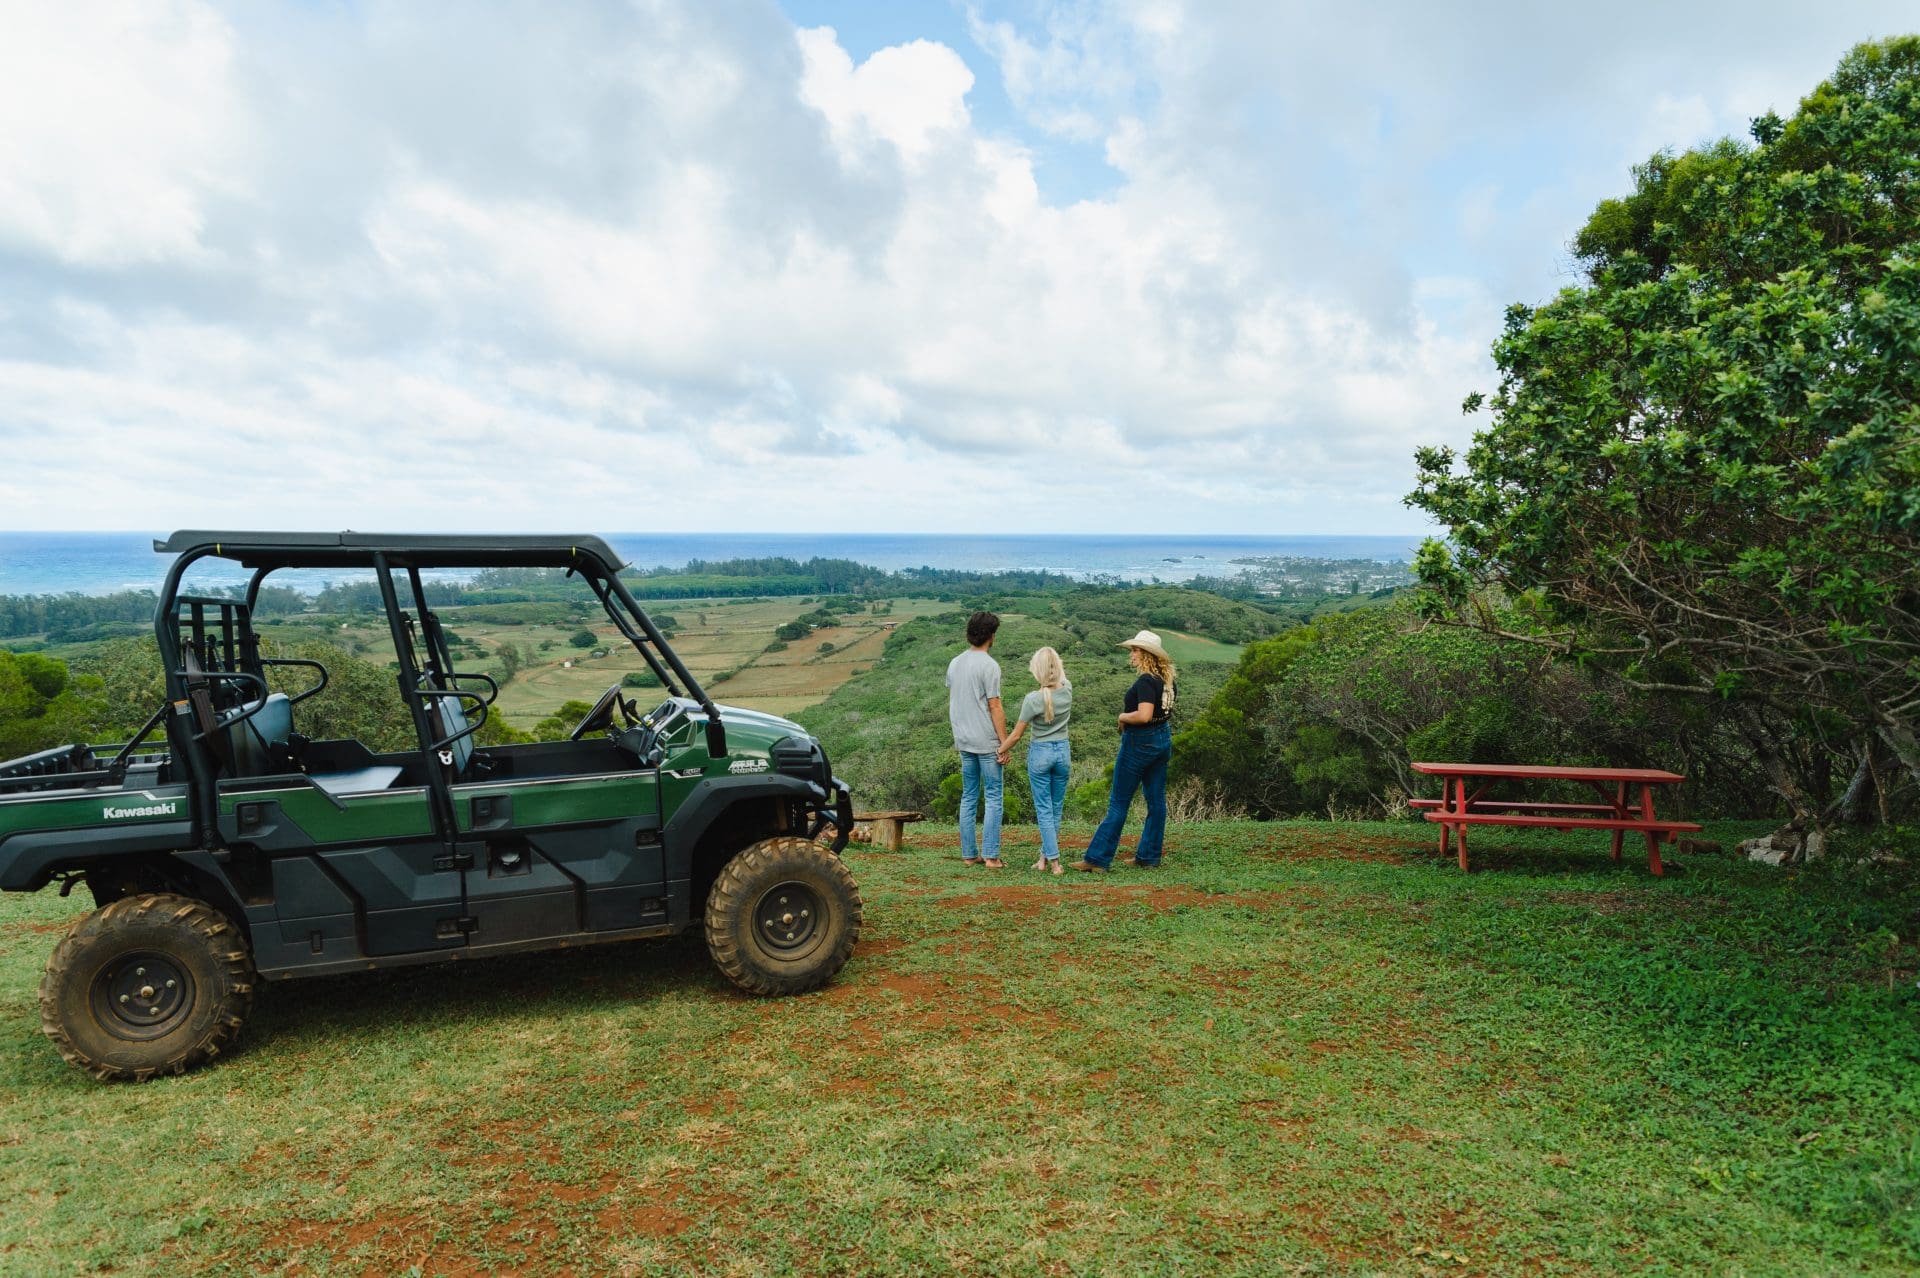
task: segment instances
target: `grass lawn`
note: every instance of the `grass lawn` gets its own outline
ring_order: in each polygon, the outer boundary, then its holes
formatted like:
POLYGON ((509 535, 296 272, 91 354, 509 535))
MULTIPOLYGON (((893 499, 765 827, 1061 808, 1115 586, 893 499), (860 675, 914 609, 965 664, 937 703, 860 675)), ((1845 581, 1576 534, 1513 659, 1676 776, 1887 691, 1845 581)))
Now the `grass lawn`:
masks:
POLYGON ((1209 662, 1230 665, 1238 662, 1244 645, 1229 644, 1208 638, 1175 631, 1164 631, 1162 635, 1163 645, 1178 666, 1209 662))
MULTIPOLYGON (((1477 837, 1473 876, 1436 857, 1427 826, 1299 824, 1174 826, 1165 869, 1063 879, 959 868, 952 833, 915 826, 905 854, 849 851, 869 909, 860 951, 832 988, 800 999, 761 1002, 731 993, 691 943, 654 944, 268 988, 236 1055, 197 1074, 138 1087, 97 1085, 64 1065, 37 1031, 39 966, 80 903, 45 895, 0 899, 0 1271, 23 1275, 89 1272, 810 1274, 833 1273, 1911 1273, 1920 1260, 1920 1036, 1909 950, 1889 940, 1913 896, 1708 857, 1684 858, 1666 881, 1606 860, 1603 838, 1525 833, 1477 837)), ((1014 831, 1011 865, 1032 860, 1033 831, 1014 831)))

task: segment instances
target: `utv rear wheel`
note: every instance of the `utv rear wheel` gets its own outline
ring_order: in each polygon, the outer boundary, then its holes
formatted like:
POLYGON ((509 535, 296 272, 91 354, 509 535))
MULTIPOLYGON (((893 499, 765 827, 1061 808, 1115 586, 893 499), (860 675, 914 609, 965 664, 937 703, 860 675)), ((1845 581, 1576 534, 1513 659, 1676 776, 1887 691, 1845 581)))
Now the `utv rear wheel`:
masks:
POLYGON ((754 843, 723 867, 708 896, 704 926, 714 964, 739 988, 756 994, 791 994, 819 988, 832 978, 852 955, 862 920, 862 902, 851 874, 841 859, 819 844, 803 837, 780 837, 754 843))
POLYGON ((255 974, 244 938, 225 915, 202 902, 169 893, 124 897, 85 917, 54 950, 40 985, 42 1028, 68 1062, 104 1081, 145 1081, 157 1075, 182 1073, 220 1054, 236 1038, 250 1008, 255 974))

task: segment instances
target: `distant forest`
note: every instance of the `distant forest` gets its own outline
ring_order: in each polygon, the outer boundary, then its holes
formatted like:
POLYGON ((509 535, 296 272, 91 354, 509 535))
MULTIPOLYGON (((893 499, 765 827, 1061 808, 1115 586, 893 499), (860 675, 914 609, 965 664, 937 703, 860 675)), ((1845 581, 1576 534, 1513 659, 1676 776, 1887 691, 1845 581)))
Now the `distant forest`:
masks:
MULTIPOLYGON (((622 578, 632 593, 641 600, 818 595, 963 599, 991 595, 1089 591, 1134 584, 1110 578, 1086 582, 1048 571, 980 572, 922 567, 891 571, 843 559, 773 557, 690 562, 682 566, 627 571, 622 578)), ((158 601, 153 590, 132 590, 96 595, 78 593, 0 596, 0 640, 35 638, 54 644, 77 643, 146 633, 151 628, 158 601)), ((1184 586, 1261 605, 1283 615, 1299 617, 1298 601, 1358 596, 1360 578, 1350 561, 1316 561, 1323 571, 1302 576, 1298 560, 1290 562, 1292 591, 1267 584, 1252 570, 1232 578, 1195 577, 1184 586)), ((508 568, 484 570, 465 581, 427 581, 428 602, 437 607, 560 601, 578 597, 578 586, 560 569, 508 568)), ((271 585, 263 587, 255 610, 262 617, 320 614, 363 614, 381 610, 378 586, 370 574, 328 584, 313 594, 271 585)), ((212 593, 236 598, 243 590, 236 586, 212 593)), ((1392 593, 1390 589, 1366 592, 1376 597, 1392 593)))

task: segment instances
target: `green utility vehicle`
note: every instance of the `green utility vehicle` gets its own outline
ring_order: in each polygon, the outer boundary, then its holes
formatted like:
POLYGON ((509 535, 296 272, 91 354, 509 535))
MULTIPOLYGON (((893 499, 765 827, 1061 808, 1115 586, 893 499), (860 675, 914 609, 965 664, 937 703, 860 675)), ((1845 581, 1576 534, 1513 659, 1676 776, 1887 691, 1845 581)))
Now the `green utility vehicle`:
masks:
POLYGON ((56 947, 40 988, 43 1028, 67 1060, 102 1079, 138 1080, 186 1070, 227 1050, 244 1024, 258 980, 325 975, 671 935, 701 925, 716 966, 739 987, 758 994, 798 993, 827 983, 852 954, 863 904, 840 854, 852 828, 852 801, 819 743, 791 721, 714 704, 618 577, 619 557, 598 537, 381 535, 352 533, 179 532, 154 547, 174 556, 155 619, 167 698, 130 742, 116 746, 67 745, 0 764, 0 890, 87 887, 96 905, 56 947), (666 689, 666 698, 643 713, 615 683, 563 741, 479 748, 474 740, 499 689, 486 674, 458 670, 422 579, 423 570, 546 567, 578 576, 666 689), (354 740, 303 736, 301 704, 328 686, 322 663, 263 655, 252 617, 262 584, 277 569, 371 570, 377 582, 418 747, 381 754, 354 740), (183 574, 210 555, 252 569, 247 589, 231 598, 182 594, 183 574))

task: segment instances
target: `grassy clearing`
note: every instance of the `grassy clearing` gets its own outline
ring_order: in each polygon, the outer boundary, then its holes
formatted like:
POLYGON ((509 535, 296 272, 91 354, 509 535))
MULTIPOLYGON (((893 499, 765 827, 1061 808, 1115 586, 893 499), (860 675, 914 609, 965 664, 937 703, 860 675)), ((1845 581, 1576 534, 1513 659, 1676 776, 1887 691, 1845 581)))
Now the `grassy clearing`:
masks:
POLYGON ((1176 631, 1163 631, 1162 644, 1178 666, 1205 663, 1233 664, 1238 662, 1244 645, 1225 643, 1203 637, 1176 631))
MULTIPOLYGON (((98 1086, 61 1064, 34 1027, 38 968, 78 903, 48 895, 0 900, 0 1271, 18 1272, 720 1273, 1904 1273, 1920 1260, 1920 1051, 1912 973, 1868 939, 1912 898, 1696 857, 1663 882, 1610 862, 1591 836, 1491 835, 1476 849, 1488 868, 1465 877, 1432 853, 1427 827, 1302 824, 1174 827, 1166 870, 1058 880, 957 867, 952 833, 925 830, 906 854, 852 853, 869 906, 861 951, 830 990, 795 1000, 756 1002, 724 988, 696 946, 674 943, 277 987, 266 992, 238 1054, 211 1070, 138 1088, 98 1086)), ((1032 830, 1019 830, 1009 860, 1031 859, 1032 830)))
MULTIPOLYGON (((735 672, 709 689, 718 701, 787 716, 816 704, 878 661, 888 626, 947 607, 935 600, 884 600, 885 613, 862 612, 773 653, 766 652, 777 628, 817 606, 812 597, 735 600, 656 600, 646 603, 650 611, 674 616, 677 626, 672 646, 697 677, 706 682, 723 671, 735 672), (822 642, 834 644, 832 652, 820 652, 822 642)), ((645 672, 646 665, 602 615, 586 616, 562 625, 513 626, 466 622, 456 607, 441 610, 443 622, 490 653, 501 642, 512 642, 532 659, 501 692, 497 709, 522 729, 555 712, 567 700, 591 701, 629 672, 645 672), (568 637, 583 627, 592 631, 608 655, 600 658, 568 644, 568 637)), ((391 644, 370 643, 379 660, 391 660, 391 644)))

